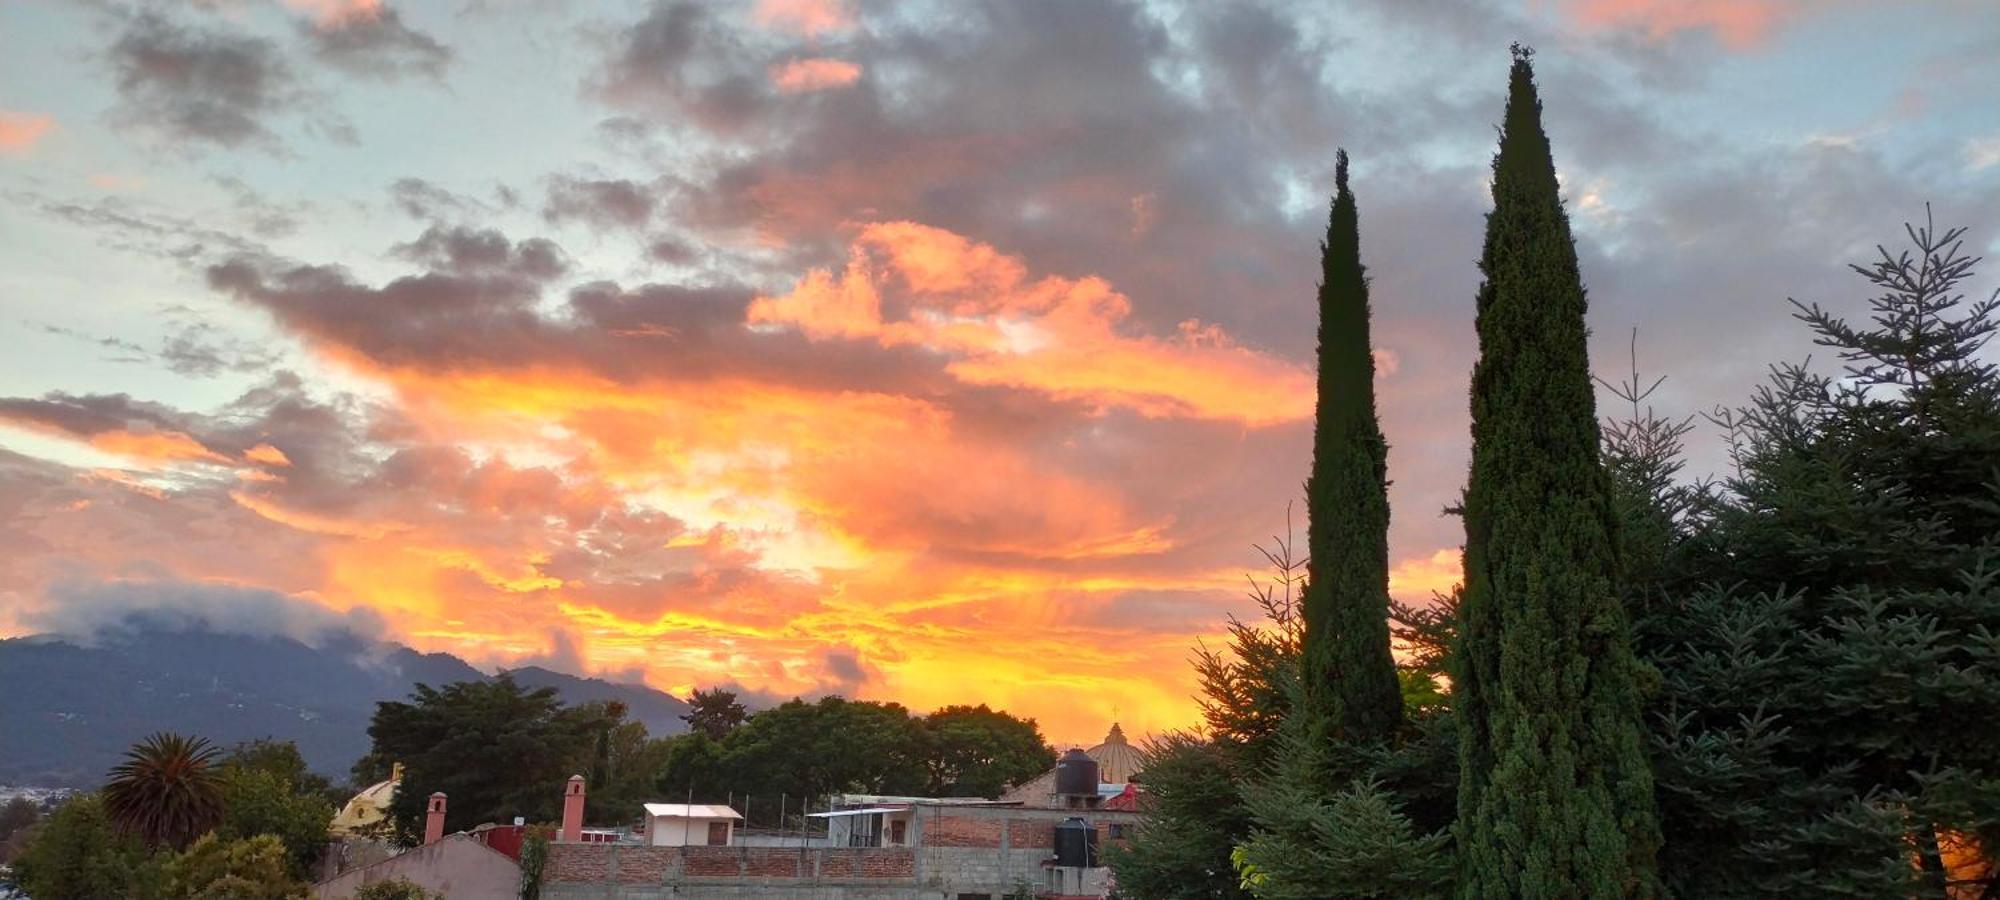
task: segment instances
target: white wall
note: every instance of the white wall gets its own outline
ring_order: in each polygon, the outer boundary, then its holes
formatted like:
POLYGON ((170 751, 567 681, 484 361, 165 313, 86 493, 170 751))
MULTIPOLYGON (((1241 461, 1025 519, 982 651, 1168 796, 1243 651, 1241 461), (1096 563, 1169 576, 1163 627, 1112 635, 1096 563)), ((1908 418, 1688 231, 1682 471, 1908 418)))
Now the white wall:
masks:
MULTIPOLYGON (((653 846, 703 846, 709 844, 708 837, 709 825, 713 822, 722 822, 729 825, 730 836, 733 837, 734 820, 721 818, 696 818, 669 816, 650 817, 647 830, 648 843, 653 846)), ((726 838, 724 844, 732 842, 726 838)))

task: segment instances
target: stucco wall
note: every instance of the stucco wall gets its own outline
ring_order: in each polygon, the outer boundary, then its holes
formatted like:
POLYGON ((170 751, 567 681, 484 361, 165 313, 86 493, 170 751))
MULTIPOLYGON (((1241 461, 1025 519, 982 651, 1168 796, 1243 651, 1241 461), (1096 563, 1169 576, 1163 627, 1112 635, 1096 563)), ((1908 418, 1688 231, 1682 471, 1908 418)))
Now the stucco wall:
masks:
POLYGON ((442 893, 448 898, 513 898, 519 894, 520 869, 514 861, 463 834, 449 836, 434 844, 419 847, 374 865, 352 870, 315 886, 314 895, 321 900, 344 900, 366 885, 398 878, 405 878, 429 890, 442 893))

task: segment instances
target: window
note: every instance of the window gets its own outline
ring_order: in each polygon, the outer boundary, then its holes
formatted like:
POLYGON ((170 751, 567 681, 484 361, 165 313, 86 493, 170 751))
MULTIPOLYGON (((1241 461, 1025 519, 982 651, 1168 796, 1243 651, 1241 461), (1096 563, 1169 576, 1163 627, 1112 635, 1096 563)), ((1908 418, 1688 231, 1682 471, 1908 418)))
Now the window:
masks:
POLYGON ((906 842, 907 820, 895 820, 890 823, 888 844, 894 846, 903 846, 906 842))
POLYGON ((722 821, 708 822, 707 835, 707 844, 715 846, 727 845, 729 841, 729 823, 722 821))
POLYGON ((1110 823, 1108 826, 1108 837, 1113 840, 1126 840, 1129 836, 1130 825, 1125 823, 1110 823))

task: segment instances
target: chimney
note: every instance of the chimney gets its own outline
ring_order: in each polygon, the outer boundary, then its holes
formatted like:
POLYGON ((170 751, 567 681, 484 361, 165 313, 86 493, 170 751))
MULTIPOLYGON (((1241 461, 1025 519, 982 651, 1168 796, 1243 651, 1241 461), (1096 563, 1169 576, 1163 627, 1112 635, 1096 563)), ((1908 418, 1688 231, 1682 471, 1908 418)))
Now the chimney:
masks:
POLYGON ((426 845, 435 843, 441 839, 444 833, 446 804, 446 795, 439 791, 429 796, 424 842, 426 845))
POLYGON ((562 820, 560 832, 557 839, 561 842, 580 842, 582 833, 585 797, 585 779, 580 775, 574 775, 567 782, 564 797, 562 820))

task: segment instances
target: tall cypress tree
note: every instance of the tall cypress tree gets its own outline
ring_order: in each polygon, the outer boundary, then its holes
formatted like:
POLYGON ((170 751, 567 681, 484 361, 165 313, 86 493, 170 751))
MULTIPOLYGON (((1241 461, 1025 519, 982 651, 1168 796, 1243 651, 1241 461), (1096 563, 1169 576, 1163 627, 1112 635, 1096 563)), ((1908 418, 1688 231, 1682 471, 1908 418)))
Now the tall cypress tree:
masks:
POLYGON ((1353 741, 1388 739, 1401 723, 1403 710, 1388 629, 1386 444, 1378 423, 1374 396, 1367 279, 1360 261, 1357 206, 1348 186, 1348 161, 1344 149, 1336 157, 1336 190, 1322 252, 1319 312, 1317 398, 1312 468, 1307 483, 1309 530, 1308 582, 1303 596, 1305 676, 1312 716, 1335 737, 1353 741))
POLYGON ((1638 672, 1625 613, 1615 593, 1616 525, 1608 477, 1599 460, 1599 434, 1586 347, 1586 298, 1537 98, 1529 50, 1515 46, 1503 132, 1493 166, 1493 210, 1488 217, 1476 314, 1480 353, 1471 388, 1473 455, 1464 511, 1467 532, 1461 640, 1454 672, 1454 702, 1462 725, 1458 834, 1463 897, 1625 897, 1657 895, 1658 829, 1641 719, 1638 672))

